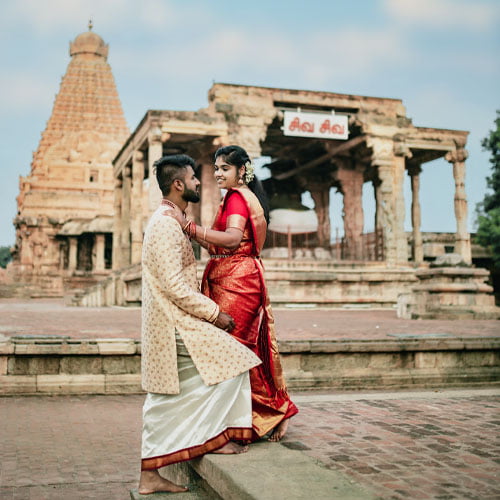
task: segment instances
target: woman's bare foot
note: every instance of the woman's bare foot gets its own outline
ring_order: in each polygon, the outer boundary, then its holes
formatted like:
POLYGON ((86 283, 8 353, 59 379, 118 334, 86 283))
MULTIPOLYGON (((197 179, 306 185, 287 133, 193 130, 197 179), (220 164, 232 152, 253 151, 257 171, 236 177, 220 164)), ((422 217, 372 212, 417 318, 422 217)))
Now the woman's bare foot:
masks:
POLYGON ((144 495, 152 494, 158 492, 171 492, 175 493, 188 491, 187 487, 180 486, 162 477, 157 470, 152 470, 150 471, 141 471, 141 472, 138 490, 139 494, 144 495))
POLYGON ((231 441, 227 443, 222 447, 212 452, 212 453, 219 454, 237 454, 246 453, 248 450, 248 446, 245 445, 243 446, 231 441))
POLYGON ((289 418, 282 420, 275 428, 268 440, 273 442, 277 442, 281 440, 285 435, 287 431, 289 423, 289 418))

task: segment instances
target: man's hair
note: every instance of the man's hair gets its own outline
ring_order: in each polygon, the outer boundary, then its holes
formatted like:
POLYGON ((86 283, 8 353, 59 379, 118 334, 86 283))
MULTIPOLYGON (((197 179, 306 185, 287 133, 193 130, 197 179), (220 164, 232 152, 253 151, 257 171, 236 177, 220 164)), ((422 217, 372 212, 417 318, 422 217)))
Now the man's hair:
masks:
POLYGON ((191 166, 194 170, 195 166, 195 161, 190 156, 183 154, 178 154, 176 155, 170 155, 164 156, 155 162, 153 166, 159 186, 163 196, 167 196, 170 192, 173 181, 177 179, 184 180, 187 166, 191 166))

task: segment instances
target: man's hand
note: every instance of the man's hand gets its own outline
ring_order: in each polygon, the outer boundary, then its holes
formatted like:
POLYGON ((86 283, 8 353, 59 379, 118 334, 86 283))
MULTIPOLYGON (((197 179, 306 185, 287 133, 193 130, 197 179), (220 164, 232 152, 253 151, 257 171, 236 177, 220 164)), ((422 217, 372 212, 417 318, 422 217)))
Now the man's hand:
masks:
POLYGON ((215 322, 214 321, 214 325, 223 330, 230 332, 234 329, 235 324, 233 318, 229 315, 221 311, 218 316, 215 322))

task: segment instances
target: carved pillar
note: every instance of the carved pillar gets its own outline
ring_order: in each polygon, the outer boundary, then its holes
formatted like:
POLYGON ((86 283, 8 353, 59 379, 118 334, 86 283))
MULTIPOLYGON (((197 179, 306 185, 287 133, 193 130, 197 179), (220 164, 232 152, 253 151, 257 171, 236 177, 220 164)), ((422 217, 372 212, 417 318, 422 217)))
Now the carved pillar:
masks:
POLYGON ((69 239, 69 251, 68 272, 72 272, 76 270, 77 262, 77 260, 78 240, 76 236, 70 236, 69 239))
POLYGON ((140 151, 135 151, 133 155, 132 174, 131 197, 131 203, 134 208, 132 214, 130 223, 131 241, 131 264, 133 264, 141 262, 142 244, 143 235, 142 228, 143 221, 142 204, 142 197, 144 174, 144 154, 140 151))
POLYGON ((370 137, 367 142, 372 151, 372 164, 377 167, 378 179, 380 183, 377 187, 376 199, 377 205, 377 228, 383 228, 384 234, 384 250, 385 260, 390 264, 402 263, 408 261, 406 236, 404 230, 404 200, 403 187, 405 164, 405 155, 398 150, 395 154, 392 140, 385 138, 378 138, 370 137))
POLYGON ((104 257, 105 247, 105 234, 96 234, 95 237, 94 250, 93 254, 95 255, 94 268, 93 270, 96 272, 101 272, 105 270, 105 261, 104 257))
POLYGON ((130 237, 131 213, 131 185, 132 181, 131 176, 131 167, 128 165, 123 169, 121 211, 120 230, 121 239, 120 243, 121 251, 121 258, 120 267, 125 267, 130 265, 130 248, 131 244, 130 237))
POLYGON ((318 221, 318 243, 320 247, 330 248, 331 228, 329 212, 330 198, 330 185, 323 183, 321 184, 316 182, 314 183, 308 183, 308 188, 315 204, 315 210, 318 221))
POLYGON ((408 251, 408 243, 406 233, 404 228, 405 212, 404 185, 404 180, 406 168, 406 160, 411 158, 412 154, 410 150, 404 143, 399 141, 394 143, 393 149, 395 154, 394 158, 393 169, 394 196, 395 224, 396 254, 396 261, 402 263, 407 263, 409 258, 408 251))
MULTIPOLYGON (((160 203, 162 196, 161 192, 156 179, 153 166, 154 162, 162 157, 163 152, 162 143, 162 134, 160 128, 156 127, 151 130, 148 137, 148 160, 149 182, 148 194, 149 202, 149 213, 154 212, 160 203)), ((168 133, 165 138, 168 139, 168 133)))
POLYGON ((422 170, 419 165, 415 165, 408 168, 408 173, 411 179, 412 200, 411 209, 412 228, 413 240, 413 260, 417 265, 421 265, 423 261, 423 250, 421 230, 421 210, 419 198, 420 178, 420 174, 422 170))
POLYGON ((121 265, 121 214, 122 192, 122 178, 115 178, 114 199, 114 217, 113 221, 112 260, 112 269, 119 269, 121 265))
POLYGON ((471 263, 471 255, 470 236, 467 229, 467 201, 465 189, 465 161, 468 157, 468 153, 465 149, 461 148, 448 152, 445 157, 447 161, 453 164, 453 175, 455 183, 455 188, 454 205, 457 227, 455 247, 455 252, 460 254, 466 263, 471 263))
POLYGON ((341 165, 337 173, 337 177, 340 183, 343 196, 343 209, 344 231, 347 247, 347 257, 356 260, 362 259, 363 250, 362 237, 364 222, 364 218, 362 202, 363 176, 363 172, 359 169, 353 169, 345 168, 345 165, 341 165))

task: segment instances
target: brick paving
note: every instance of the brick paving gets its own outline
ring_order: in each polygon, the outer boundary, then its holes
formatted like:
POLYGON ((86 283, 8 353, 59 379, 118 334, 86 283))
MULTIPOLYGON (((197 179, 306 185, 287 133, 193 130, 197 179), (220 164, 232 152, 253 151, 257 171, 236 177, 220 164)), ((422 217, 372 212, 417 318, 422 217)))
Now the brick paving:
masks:
MULTIPOLYGON (((305 393, 293 395, 301 411, 292 421, 285 445, 292 449, 300 449, 329 467, 344 472, 357 482, 367 485, 384 499, 452 499, 491 500, 500 498, 500 391, 484 390, 350 394, 329 392, 325 394, 305 393)), ((0 397, 0 459, 0 498, 4 500, 85 499, 122 500, 128 498, 128 490, 136 485, 139 465, 142 395, 123 396, 0 397)))
MULTIPOLYGON (((500 322, 496 320, 406 320, 397 318, 395 310, 383 310, 301 309, 274 309, 278 338, 284 340, 311 339, 351 339, 355 340, 390 339, 394 340, 394 335, 445 335, 459 337, 487 337, 500 336, 500 322)), ((140 338, 140 309, 119 307, 93 308, 67 307, 60 299, 21 300, 17 299, 0 299, 0 333, 7 336, 20 335, 64 335, 74 338, 140 338)))

